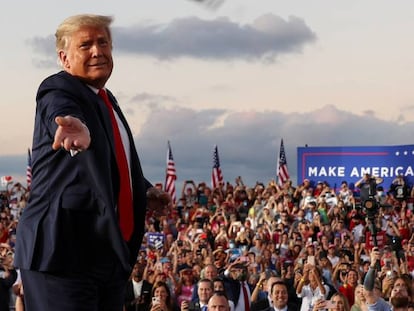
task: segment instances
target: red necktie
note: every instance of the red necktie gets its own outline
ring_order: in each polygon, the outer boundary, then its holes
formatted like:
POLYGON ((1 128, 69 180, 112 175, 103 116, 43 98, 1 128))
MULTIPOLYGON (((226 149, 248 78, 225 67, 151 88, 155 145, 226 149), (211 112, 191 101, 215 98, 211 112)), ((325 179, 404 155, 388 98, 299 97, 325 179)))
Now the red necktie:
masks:
POLYGON ((246 287, 245 288, 245 283, 243 282, 241 282, 242 289, 243 291, 245 311, 250 311, 250 303, 246 287))
POLYGON ((128 241, 131 236, 134 227, 133 220, 132 194, 131 190, 129 168, 127 160, 118 125, 114 113, 112 105, 105 90, 100 88, 98 94, 103 100, 108 110, 112 124, 116 153, 116 157, 120 178, 120 188, 118 200, 118 206, 119 222, 122 234, 125 240, 128 241))

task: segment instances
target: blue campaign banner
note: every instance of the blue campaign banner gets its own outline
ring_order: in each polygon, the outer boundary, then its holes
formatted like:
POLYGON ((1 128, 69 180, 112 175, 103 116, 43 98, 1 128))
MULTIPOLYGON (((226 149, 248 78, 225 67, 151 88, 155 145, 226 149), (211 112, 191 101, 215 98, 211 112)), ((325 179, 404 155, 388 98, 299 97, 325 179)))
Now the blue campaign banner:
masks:
POLYGON ((384 190, 388 190, 394 179, 399 175, 403 175, 406 182, 409 186, 414 185, 414 145, 402 145, 398 146, 362 146, 356 147, 298 147, 298 183, 301 183, 304 179, 308 179, 312 182, 325 181, 333 188, 339 188, 342 181, 347 181, 351 188, 359 180, 367 173, 384 179, 382 185, 384 190))
POLYGON ((163 247, 164 241, 164 234, 162 233, 152 232, 147 234, 148 245, 155 248, 156 249, 160 249, 163 247))

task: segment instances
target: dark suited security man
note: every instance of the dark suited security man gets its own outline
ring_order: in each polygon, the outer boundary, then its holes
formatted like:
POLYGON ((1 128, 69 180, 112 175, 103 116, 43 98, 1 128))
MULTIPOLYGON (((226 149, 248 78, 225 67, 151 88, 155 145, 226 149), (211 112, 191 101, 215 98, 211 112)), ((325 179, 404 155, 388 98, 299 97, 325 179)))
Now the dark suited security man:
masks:
POLYGON ((38 90, 32 153, 32 187, 29 202, 20 220, 17 235, 15 265, 20 268, 25 291, 26 311, 113 311, 122 311, 126 284, 137 255, 144 232, 144 220, 147 209, 157 214, 168 204, 168 196, 153 188, 143 175, 131 131, 114 97, 105 87, 113 69, 111 27, 112 17, 92 15, 78 15, 66 19, 56 30, 56 49, 63 71, 49 77, 42 82, 38 90))
POLYGON ((124 304, 125 308, 125 311, 144 311, 148 310, 151 302, 151 298, 152 284, 143 278, 145 268, 145 264, 136 262, 134 266, 132 271, 131 278, 127 283, 126 287, 125 300, 124 304))

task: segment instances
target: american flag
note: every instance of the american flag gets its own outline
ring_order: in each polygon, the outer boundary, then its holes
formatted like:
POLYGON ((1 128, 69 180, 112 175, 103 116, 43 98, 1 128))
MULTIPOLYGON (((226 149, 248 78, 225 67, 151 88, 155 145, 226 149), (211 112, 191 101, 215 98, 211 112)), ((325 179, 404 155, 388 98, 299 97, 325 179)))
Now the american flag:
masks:
POLYGON ((29 147, 28 149, 28 157, 26 173, 27 189, 29 191, 30 191, 32 179, 32 165, 31 152, 29 147))
POLYGON ((277 171, 278 181, 279 185, 283 185, 290 177, 288 170, 287 164, 285 151, 283 142, 283 138, 281 141, 280 152, 278 162, 278 167, 277 171))
POLYGON ((165 190, 171 197, 172 203, 176 203, 176 193, 175 182, 177 178, 174 160, 173 157, 170 142, 168 141, 167 162, 166 176, 165 185, 165 190))
POLYGON ((212 188, 214 189, 220 187, 223 182, 223 178, 222 171, 221 171, 217 145, 216 144, 214 149, 213 156, 213 160, 212 179, 212 188))

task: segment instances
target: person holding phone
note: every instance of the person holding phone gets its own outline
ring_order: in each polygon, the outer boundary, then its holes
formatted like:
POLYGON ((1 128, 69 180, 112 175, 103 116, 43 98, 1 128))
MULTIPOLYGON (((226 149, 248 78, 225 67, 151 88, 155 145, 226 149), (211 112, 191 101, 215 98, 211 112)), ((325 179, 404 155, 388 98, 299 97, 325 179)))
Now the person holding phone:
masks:
POLYGON ((321 273, 318 267, 306 263, 303 269, 303 276, 297 284, 296 293, 299 298, 302 298, 301 311, 306 311, 310 310, 314 306, 316 301, 327 298, 329 294, 329 287, 323 283, 321 273))
POLYGON ((364 285, 365 293, 368 309, 370 311, 407 311, 413 296, 411 282, 408 277, 400 276, 395 279, 390 295, 389 302, 385 301, 381 296, 381 293, 376 292, 375 281, 377 277, 376 262, 380 260, 381 254, 377 246, 372 249, 370 256, 371 262, 370 267, 364 278, 364 285))
POLYGON ((331 311, 350 311, 350 308, 348 302, 346 298, 343 294, 339 293, 335 293, 331 298, 330 300, 320 299, 317 301, 311 310, 314 311, 324 310, 331 311))
POLYGON ((151 303, 149 309, 151 311, 178 311, 178 310, 177 306, 173 303, 173 301, 170 290, 168 286, 165 282, 158 281, 153 285, 151 297, 151 303))
POLYGON ((342 293, 347 299, 348 303, 351 307, 354 303, 355 299, 355 289, 359 281, 359 275, 358 271, 352 268, 350 268, 346 273, 344 277, 344 282, 338 289, 338 291, 342 293))

